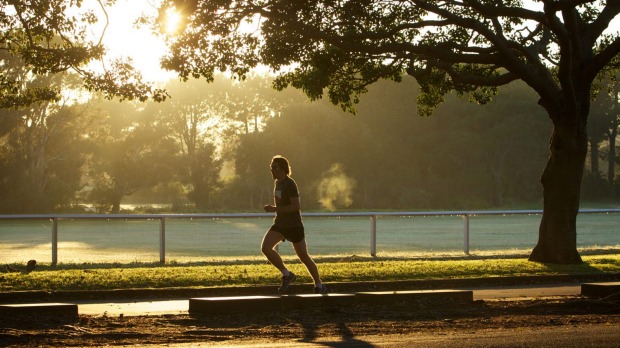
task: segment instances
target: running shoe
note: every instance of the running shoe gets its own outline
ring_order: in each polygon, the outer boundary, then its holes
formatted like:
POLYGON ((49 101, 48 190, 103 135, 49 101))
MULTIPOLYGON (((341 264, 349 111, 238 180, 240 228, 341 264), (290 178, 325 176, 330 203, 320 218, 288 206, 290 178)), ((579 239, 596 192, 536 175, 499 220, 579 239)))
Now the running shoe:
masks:
POLYGON ((322 285, 318 287, 314 287, 314 293, 317 294, 327 294, 328 292, 327 288, 324 284, 320 284, 322 285))
POLYGON ((290 272, 288 276, 282 276, 282 283, 278 290, 279 293, 283 293, 287 292, 291 283, 296 279, 296 275, 294 273, 290 272))

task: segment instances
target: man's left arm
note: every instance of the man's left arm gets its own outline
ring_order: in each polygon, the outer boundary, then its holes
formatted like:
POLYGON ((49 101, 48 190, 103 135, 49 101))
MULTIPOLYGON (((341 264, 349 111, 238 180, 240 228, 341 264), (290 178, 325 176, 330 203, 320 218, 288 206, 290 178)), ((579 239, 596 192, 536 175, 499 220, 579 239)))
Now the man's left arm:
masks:
POLYGON ((300 211, 300 197, 291 197, 290 202, 292 203, 288 205, 280 206, 267 205, 263 208, 266 212, 270 212, 289 213, 300 211))

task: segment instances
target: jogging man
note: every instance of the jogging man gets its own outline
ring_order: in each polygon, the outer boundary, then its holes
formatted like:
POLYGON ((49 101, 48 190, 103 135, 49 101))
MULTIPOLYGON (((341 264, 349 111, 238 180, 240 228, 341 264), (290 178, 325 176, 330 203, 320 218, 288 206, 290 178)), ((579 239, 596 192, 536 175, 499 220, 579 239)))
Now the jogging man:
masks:
POLYGON ((272 176, 275 181, 274 194, 275 205, 268 204, 263 207, 266 212, 275 212, 276 216, 273 224, 263 238, 261 250, 271 264, 282 272, 282 283, 278 290, 281 293, 285 293, 292 282, 296 279, 296 275, 288 270, 279 254, 275 249, 278 244, 286 240, 291 242, 298 257, 305 266, 314 281, 314 293, 321 294, 327 294, 327 288, 321 281, 317 266, 308 253, 305 240, 304 227, 300 212, 300 199, 297 185, 291 177, 291 170, 288 160, 281 156, 274 156, 270 164, 272 176))

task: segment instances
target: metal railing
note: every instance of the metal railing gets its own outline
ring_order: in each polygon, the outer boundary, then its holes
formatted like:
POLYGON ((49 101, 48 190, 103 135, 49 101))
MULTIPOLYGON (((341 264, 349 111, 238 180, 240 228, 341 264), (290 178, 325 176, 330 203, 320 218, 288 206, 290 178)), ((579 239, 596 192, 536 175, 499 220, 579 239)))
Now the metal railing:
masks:
MULTIPOLYGON (((56 265, 58 261, 58 221, 63 220, 159 220, 159 255, 160 263, 165 263, 166 257, 166 219, 216 219, 271 218, 275 215, 271 213, 241 213, 237 214, 66 214, 0 215, 0 220, 51 220, 51 239, 52 265, 56 265)), ((377 217, 418 217, 441 216, 459 216, 463 218, 464 225, 463 240, 463 249, 465 254, 469 255, 470 248, 469 227, 469 220, 471 216, 510 215, 533 215, 542 214, 543 210, 501 210, 497 211, 451 211, 417 212, 351 212, 329 213, 303 213, 303 217, 370 217, 370 255, 376 257, 377 231, 377 217)), ((586 209, 579 210, 579 214, 620 213, 620 209, 586 209)))

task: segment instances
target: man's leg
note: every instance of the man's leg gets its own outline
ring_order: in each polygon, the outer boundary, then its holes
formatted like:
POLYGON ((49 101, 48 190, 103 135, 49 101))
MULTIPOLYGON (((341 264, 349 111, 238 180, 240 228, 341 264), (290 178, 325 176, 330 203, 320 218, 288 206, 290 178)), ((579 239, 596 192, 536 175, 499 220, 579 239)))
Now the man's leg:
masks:
POLYGON ((279 293, 286 293, 288 290, 291 283, 296 279, 296 275, 288 270, 285 266, 279 254, 274 248, 281 242, 284 237, 280 232, 269 230, 264 236, 261 248, 262 253, 266 256, 270 263, 282 272, 282 283, 278 290, 279 293))
POLYGON ((265 234, 262 242, 261 249, 262 253, 265 255, 269 262, 284 274, 285 276, 288 271, 285 266, 282 259, 279 254, 274 248, 285 238, 282 234, 276 231, 270 230, 265 234))
POLYGON ((316 286, 322 284, 319 273, 318 268, 316 264, 313 260, 308 253, 306 244, 305 239, 297 243, 293 243, 294 249, 297 255, 301 262, 305 265, 307 269, 314 281, 316 286))

